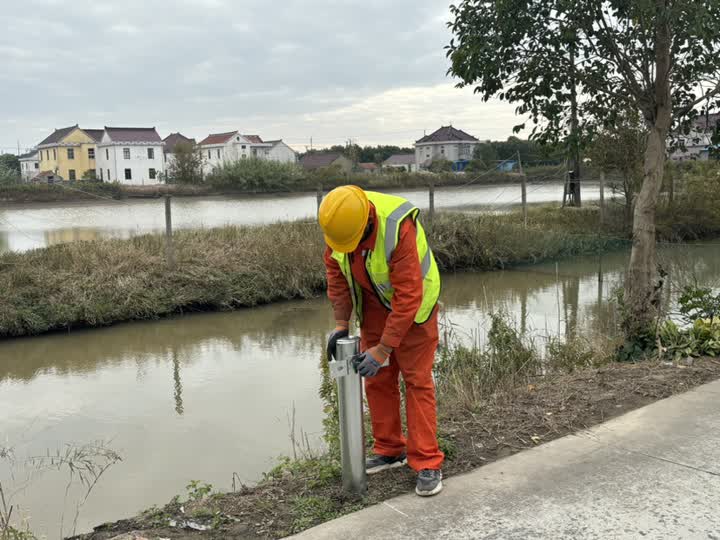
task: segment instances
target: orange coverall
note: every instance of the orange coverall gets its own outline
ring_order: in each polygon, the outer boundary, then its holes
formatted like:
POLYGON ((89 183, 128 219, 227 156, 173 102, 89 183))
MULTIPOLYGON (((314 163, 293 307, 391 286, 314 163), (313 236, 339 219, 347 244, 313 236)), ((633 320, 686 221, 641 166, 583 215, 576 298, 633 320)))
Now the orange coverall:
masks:
MULTIPOLYGON (((406 219, 401 225, 398 244, 390 261, 390 280, 394 289, 391 312, 377 299, 365 267, 365 254, 374 248, 377 228, 350 256, 353 278, 362 288, 363 321, 361 328, 361 350, 366 350, 380 343, 393 349, 388 367, 382 367, 375 377, 365 379, 365 389, 370 411, 375 442, 374 453, 394 457, 407 450, 408 465, 414 470, 440 469, 444 458, 437 444, 437 423, 435 391, 432 370, 439 337, 438 331, 437 306, 428 321, 420 326, 413 321, 422 302, 423 283, 416 241, 416 227, 413 219, 406 219), (402 373, 406 388, 408 438, 403 437, 400 410, 399 373, 402 373)), ((349 285, 338 264, 332 257, 328 246, 324 257, 327 270, 329 298, 337 321, 349 321, 353 310, 349 285)), ((374 206, 370 204, 370 220, 374 223, 377 219, 374 206)))

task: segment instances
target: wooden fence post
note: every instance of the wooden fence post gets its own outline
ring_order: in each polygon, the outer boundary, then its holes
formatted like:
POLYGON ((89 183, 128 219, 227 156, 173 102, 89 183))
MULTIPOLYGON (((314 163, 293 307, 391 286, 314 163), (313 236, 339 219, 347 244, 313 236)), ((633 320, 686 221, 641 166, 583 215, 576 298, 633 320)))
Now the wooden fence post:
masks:
POLYGON ((429 220, 429 224, 430 230, 432 230, 434 222, 435 205, 434 200, 434 182, 430 180, 429 189, 429 215, 428 213, 429 220))
POLYGON ((517 156, 518 160, 519 172, 521 175, 521 195, 522 205, 523 219, 524 227, 527 228, 528 224, 528 215, 527 192, 527 179, 525 174, 523 170, 522 163, 519 151, 518 150, 517 156))
POLYGON ((316 193, 317 203, 317 211, 319 215, 320 204, 321 205, 323 198, 323 191, 322 184, 318 184, 316 193))
POLYGON ((603 225, 605 221, 605 200, 604 196, 605 178, 605 172, 603 169, 600 173, 600 224, 603 225))
POLYGON ((171 199, 171 195, 165 195, 165 209, 166 231, 166 255, 168 267, 172 269, 175 264, 172 233, 171 199))

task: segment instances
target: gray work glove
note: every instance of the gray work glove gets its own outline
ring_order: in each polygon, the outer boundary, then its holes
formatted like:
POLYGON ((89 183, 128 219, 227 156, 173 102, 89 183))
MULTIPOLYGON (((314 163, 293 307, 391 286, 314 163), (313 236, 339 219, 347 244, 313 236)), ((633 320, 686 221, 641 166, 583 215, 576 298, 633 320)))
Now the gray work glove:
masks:
POLYGON ((327 348, 327 353, 328 361, 332 361, 336 356, 337 341, 343 338, 347 338, 349 335, 349 330, 347 326, 338 325, 328 337, 327 348))
POLYGON ((380 344, 360 354, 354 356, 352 360, 354 366, 357 372, 363 377, 367 378, 376 376, 382 366, 388 359, 393 350, 380 344))

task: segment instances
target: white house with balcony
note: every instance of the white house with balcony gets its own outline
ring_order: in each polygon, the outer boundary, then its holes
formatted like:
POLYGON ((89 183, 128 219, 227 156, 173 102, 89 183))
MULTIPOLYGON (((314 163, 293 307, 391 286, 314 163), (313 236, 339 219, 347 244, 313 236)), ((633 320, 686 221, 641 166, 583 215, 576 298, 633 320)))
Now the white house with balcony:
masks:
POLYGON ((251 158, 271 160, 287 163, 297 163, 297 155, 295 151, 280 140, 272 141, 264 141, 257 135, 242 135, 237 131, 208 135, 199 145, 203 159, 203 173, 208 174, 216 167, 229 163, 251 158))
POLYGON ((130 185, 149 185, 161 183, 162 176, 165 171, 165 162, 163 152, 164 143, 158 134, 155 128, 127 128, 105 127, 101 141, 97 144, 96 161, 96 174, 98 179, 105 182, 117 182, 130 185))
POLYGON ((39 174, 39 157, 38 150, 35 149, 19 156, 22 182, 29 182, 39 174))
POLYGON ((689 133, 675 135, 675 141, 669 140, 670 144, 674 142, 676 146, 670 155, 670 158, 675 161, 686 161, 690 160, 699 161, 706 161, 710 159, 710 151, 714 144, 712 140, 716 131, 720 129, 720 113, 714 113, 698 116, 692 123, 689 133))
POLYGON ((480 143, 478 139, 463 131, 450 126, 444 126, 415 142, 415 160, 417 170, 428 169, 434 160, 448 160, 452 162, 472 159, 475 147, 480 143))

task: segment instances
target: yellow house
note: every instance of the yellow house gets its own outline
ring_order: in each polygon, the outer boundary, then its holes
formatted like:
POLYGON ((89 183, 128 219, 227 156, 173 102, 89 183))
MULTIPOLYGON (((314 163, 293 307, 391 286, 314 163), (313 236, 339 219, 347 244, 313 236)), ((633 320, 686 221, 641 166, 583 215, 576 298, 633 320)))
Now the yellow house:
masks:
POLYGON ((95 162, 96 145, 102 138, 103 130, 93 129, 81 129, 77 125, 56 130, 38 145, 39 159, 40 164, 39 169, 47 177, 55 175, 54 180, 72 181, 81 179, 85 176, 95 177, 96 161, 95 162))

